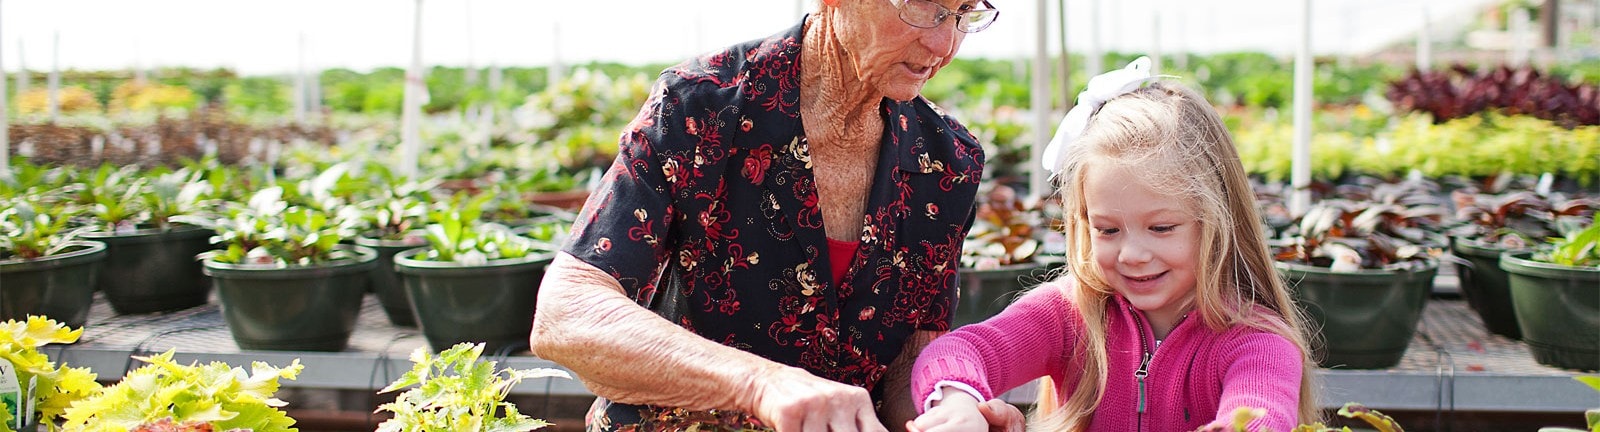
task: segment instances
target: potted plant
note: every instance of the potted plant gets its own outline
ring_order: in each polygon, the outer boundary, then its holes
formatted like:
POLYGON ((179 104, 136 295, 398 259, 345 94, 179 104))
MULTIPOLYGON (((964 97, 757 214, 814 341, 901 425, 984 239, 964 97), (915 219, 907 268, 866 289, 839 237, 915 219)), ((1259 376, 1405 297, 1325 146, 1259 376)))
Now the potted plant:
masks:
POLYGON ((173 360, 174 350, 148 357, 133 357, 148 364, 129 372, 117 384, 101 389, 93 395, 74 404, 65 410, 65 430, 90 432, 131 431, 135 432, 180 431, 225 431, 292 432, 295 421, 280 410, 286 403, 273 397, 282 378, 293 379, 304 369, 296 358, 288 367, 278 368, 263 362, 255 362, 249 371, 219 362, 183 365, 173 360))
MULTIPOLYGON (((1378 432, 1404 432, 1402 428, 1395 419, 1376 410, 1371 409, 1358 403, 1350 402, 1343 405, 1335 414, 1342 417, 1361 420, 1378 432)), ((1212 425, 1198 429, 1194 432, 1249 432, 1249 423, 1266 415, 1266 411, 1260 408, 1250 407, 1238 407, 1231 414, 1231 422, 1226 425, 1212 425)), ((1290 432, 1352 432, 1349 427, 1335 429, 1317 421, 1316 423, 1298 425, 1290 432)), ((1365 431, 1370 429, 1358 429, 1365 431)))
POLYGON ((1600 370, 1600 213, 1584 228, 1564 229, 1564 236, 1534 251, 1507 251, 1501 255, 1500 267, 1508 273, 1514 311, 1525 340, 1536 362, 1552 366, 1593 371, 1600 370))
POLYGON ((366 224, 360 236, 354 238, 355 244, 371 248, 378 253, 378 263, 371 271, 371 286, 390 322, 396 326, 416 327, 415 318, 404 290, 394 269, 393 259, 396 254, 404 250, 426 245, 428 240, 420 233, 428 214, 427 192, 436 185, 438 181, 399 181, 389 177, 388 186, 376 192, 378 196, 357 204, 362 218, 366 224))
MULTIPOLYGON (((1586 429, 1579 429, 1560 427, 1546 427, 1539 429, 1539 432, 1585 432, 1585 430, 1591 432, 1600 431, 1600 408, 1593 408, 1585 411, 1586 429)), ((1600 376, 1575 376, 1573 379, 1587 385, 1594 390, 1600 391, 1600 376)))
POLYGON ((125 314, 158 312, 189 308, 207 303, 210 286, 194 256, 209 249, 210 231, 196 226, 169 222, 169 217, 200 212, 205 208, 210 186, 201 173, 184 169, 163 173, 148 173, 143 178, 132 166, 120 169, 104 166, 90 175, 78 195, 78 203, 87 206, 94 230, 83 234, 84 238, 106 243, 107 256, 98 285, 115 311, 125 314))
POLYGON ((1462 224, 1450 230, 1452 254, 1462 259, 1455 262, 1462 292, 1489 332, 1515 339, 1521 339, 1521 331, 1514 316, 1507 273, 1499 267, 1500 254, 1528 249, 1555 235, 1556 220, 1566 218, 1581 218, 1595 210, 1596 202, 1586 199, 1566 200, 1559 197, 1545 197, 1531 191, 1519 191, 1500 194, 1477 194, 1458 190, 1453 194, 1457 207, 1456 219, 1462 224))
POLYGON ((1288 237, 1274 246, 1275 265, 1291 284, 1294 297, 1321 331, 1323 344, 1314 347, 1323 367, 1386 368, 1398 364, 1415 333, 1437 271, 1439 250, 1422 245, 1423 234, 1405 228, 1406 214, 1400 206, 1385 204, 1361 203, 1343 200, 1324 200, 1308 210, 1288 237))
MULTIPOLYGON (((526 343, 530 334, 537 290, 547 265, 554 259, 555 241, 544 242, 516 234, 501 224, 475 222, 459 211, 441 209, 435 211, 426 230, 429 246, 409 250, 399 253, 394 260, 418 323, 430 345, 436 348, 448 347, 461 342, 481 342, 496 351, 526 343)), ((549 228, 539 231, 548 237, 561 230, 549 228)))
POLYGON ((341 240, 353 236, 359 225, 353 208, 332 215, 309 207, 287 205, 281 187, 271 187, 255 193, 246 205, 231 202, 224 217, 183 216, 174 220, 215 230, 212 243, 223 248, 201 254, 205 274, 211 276, 222 304, 222 312, 235 341, 244 349, 335 351, 344 349, 355 324, 377 254, 373 249, 356 245, 340 245, 341 240))
POLYGON ((0 210, 0 281, 0 319, 23 319, 30 315, 44 315, 73 327, 81 327, 85 324, 93 298, 93 291, 106 251, 105 243, 76 240, 89 227, 70 228, 72 207, 35 196, 0 201, 4 208, 0 210))
POLYGON ((952 321, 953 327, 982 321, 1005 308, 1016 293, 1034 284, 1028 281, 1042 265, 1034 259, 1040 249, 1040 243, 1036 229, 1041 223, 1041 214, 1037 205, 1027 205, 1017 198, 1014 189, 1004 185, 995 185, 978 205, 974 224, 964 241, 961 261, 959 299, 952 321))
POLYGON ((19 431, 33 431, 40 424, 49 425, 49 431, 57 431, 56 421, 73 402, 87 397, 100 389, 95 375, 86 368, 71 368, 64 365, 56 366, 39 348, 48 344, 67 344, 76 342, 81 335, 82 329, 72 329, 54 320, 38 316, 28 316, 25 321, 11 320, 0 322, 0 360, 7 362, 8 373, 14 374, 18 387, 16 392, 7 391, 0 395, 0 432, 19 431))
POLYGON ((377 410, 391 412, 395 417, 380 423, 377 432, 420 432, 443 431, 476 432, 483 431, 524 432, 539 429, 550 424, 520 413, 514 405, 504 400, 514 386, 523 380, 554 377, 570 378, 569 374, 558 369, 498 370, 494 361, 479 361, 485 345, 460 343, 435 355, 420 347, 409 358, 416 365, 410 370, 378 393, 385 393, 411 387, 397 396, 395 401, 381 405, 377 410))

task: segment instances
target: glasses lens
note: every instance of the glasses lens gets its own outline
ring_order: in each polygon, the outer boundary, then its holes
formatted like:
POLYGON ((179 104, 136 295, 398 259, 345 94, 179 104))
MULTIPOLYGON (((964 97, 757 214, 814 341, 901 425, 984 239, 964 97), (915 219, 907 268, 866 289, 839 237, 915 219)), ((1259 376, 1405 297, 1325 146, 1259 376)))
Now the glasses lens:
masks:
POLYGON ((967 12, 961 15, 961 22, 959 27, 963 32, 970 33, 980 32, 990 26, 996 19, 999 11, 994 9, 981 9, 967 12))
POLYGON ((900 18, 909 25, 921 28, 930 28, 936 26, 942 22, 944 7, 926 0, 902 0, 899 6, 900 18))

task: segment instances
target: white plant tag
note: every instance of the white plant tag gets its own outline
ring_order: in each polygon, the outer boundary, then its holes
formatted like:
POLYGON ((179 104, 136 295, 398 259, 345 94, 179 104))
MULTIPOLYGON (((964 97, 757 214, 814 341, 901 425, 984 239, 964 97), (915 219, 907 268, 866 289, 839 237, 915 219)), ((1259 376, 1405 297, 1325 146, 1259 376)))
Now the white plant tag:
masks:
MULTIPOLYGON (((18 381, 14 365, 8 360, 0 358, 0 400, 11 415, 13 423, 11 429, 20 429, 25 418, 22 414, 24 409, 23 402, 25 398, 18 381)), ((31 412, 29 412, 27 417, 31 417, 31 412)))

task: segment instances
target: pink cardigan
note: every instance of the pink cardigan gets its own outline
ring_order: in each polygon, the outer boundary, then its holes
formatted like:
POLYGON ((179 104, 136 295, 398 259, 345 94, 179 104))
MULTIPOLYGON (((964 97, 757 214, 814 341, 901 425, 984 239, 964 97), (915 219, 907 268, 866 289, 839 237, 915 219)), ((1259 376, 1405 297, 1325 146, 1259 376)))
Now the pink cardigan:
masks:
MULTIPOLYGON (((1197 316, 1183 319, 1153 354, 1144 381, 1146 411, 1139 413, 1140 385, 1135 375, 1142 361, 1142 345, 1154 349, 1154 339, 1145 318, 1118 295, 1108 306, 1108 374, 1105 393, 1091 421, 1090 431, 1191 431, 1215 421, 1229 423, 1233 409, 1244 406, 1266 408, 1267 415, 1251 423, 1249 430, 1289 431, 1298 424, 1299 387, 1302 373, 1302 358, 1298 349, 1284 337, 1239 325, 1218 332, 1208 329, 1197 316)), ((981 323, 965 326, 933 341, 916 360, 912 378, 912 393, 919 410, 938 381, 956 381, 977 389, 987 399, 1048 374, 1056 381, 1061 402, 1068 399, 1084 369, 1068 358, 1081 331, 1081 318, 1061 292, 1061 282, 1053 282, 1031 291, 997 315, 981 323)))

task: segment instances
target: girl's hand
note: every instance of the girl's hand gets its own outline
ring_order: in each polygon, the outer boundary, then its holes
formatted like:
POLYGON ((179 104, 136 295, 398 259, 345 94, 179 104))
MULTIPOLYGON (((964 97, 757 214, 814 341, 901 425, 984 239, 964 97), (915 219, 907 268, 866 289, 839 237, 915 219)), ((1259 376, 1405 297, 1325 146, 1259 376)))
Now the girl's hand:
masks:
POLYGON ((908 432, 986 432, 990 430, 990 425, 977 400, 967 393, 947 388, 943 397, 937 404, 915 419, 907 423, 906 428, 908 432))

